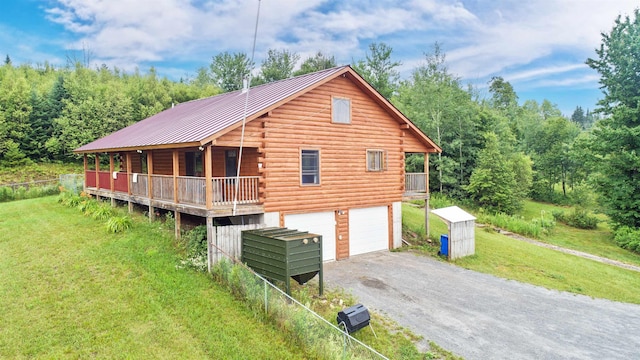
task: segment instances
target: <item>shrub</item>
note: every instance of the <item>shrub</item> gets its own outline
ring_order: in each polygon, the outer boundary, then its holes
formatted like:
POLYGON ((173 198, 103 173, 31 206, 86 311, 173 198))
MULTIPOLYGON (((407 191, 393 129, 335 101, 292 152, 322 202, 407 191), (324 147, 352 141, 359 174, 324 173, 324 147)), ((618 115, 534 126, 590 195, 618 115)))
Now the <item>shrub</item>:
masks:
POLYGON ((635 252, 640 253, 640 229, 632 228, 625 226, 618 228, 615 232, 615 242, 621 247, 628 250, 635 252))
POLYGON ((204 271, 207 269, 207 230, 205 225, 201 225, 192 229, 182 236, 184 248, 185 246, 186 258, 182 263, 197 270, 204 271))
POLYGON ((78 206, 78 208, 83 214, 87 216, 92 214, 93 212, 98 206, 97 202, 89 198, 85 198, 78 206))
POLYGON ((6 202, 14 200, 15 198, 14 192, 12 188, 8 187, 0 187, 0 202, 6 202))
POLYGON ((83 197, 74 194, 66 191, 61 191, 59 196, 58 198, 58 202, 65 206, 70 207, 76 207, 83 201, 83 197))
POLYGON ((535 218, 530 221, 526 220, 521 216, 509 215, 502 213, 493 214, 493 215, 481 212, 476 222, 490 224, 505 230, 525 236, 528 236, 538 238, 543 234, 547 233, 555 226, 555 222, 551 219, 545 217, 535 218))
POLYGON ((563 223, 569 226, 581 229, 596 229, 598 224, 601 221, 596 217, 589 214, 585 209, 581 208, 574 208, 568 215, 563 211, 558 211, 554 210, 552 214, 555 220, 563 223))
POLYGON ((22 187, 22 186, 15 189, 8 186, 0 187, 0 202, 6 202, 10 201, 19 200, 29 199, 47 196, 52 195, 59 193, 58 185, 47 185, 45 186, 32 186, 28 188, 22 187))
POLYGON ((106 220, 110 218, 114 215, 113 209, 109 206, 103 205, 101 205, 96 202, 95 202, 97 206, 93 209, 92 208, 91 216, 93 219, 100 220, 106 220))
POLYGON ((432 193, 430 196, 429 204, 431 208, 435 209, 447 207, 455 205, 457 203, 452 199, 447 196, 447 195, 440 193, 432 193))
POLYGON ((131 218, 128 216, 114 216, 108 219, 106 226, 109 232, 116 233, 122 232, 132 227, 133 223, 131 218))

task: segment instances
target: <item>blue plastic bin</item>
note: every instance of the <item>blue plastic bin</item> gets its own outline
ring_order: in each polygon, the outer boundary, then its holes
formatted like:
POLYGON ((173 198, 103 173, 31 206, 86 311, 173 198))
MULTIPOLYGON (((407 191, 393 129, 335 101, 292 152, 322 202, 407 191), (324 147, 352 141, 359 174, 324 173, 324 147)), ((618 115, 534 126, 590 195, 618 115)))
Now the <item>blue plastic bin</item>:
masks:
POLYGON ((440 244, 441 242, 440 251, 440 255, 444 256, 448 256, 448 234, 442 234, 440 237, 440 244))

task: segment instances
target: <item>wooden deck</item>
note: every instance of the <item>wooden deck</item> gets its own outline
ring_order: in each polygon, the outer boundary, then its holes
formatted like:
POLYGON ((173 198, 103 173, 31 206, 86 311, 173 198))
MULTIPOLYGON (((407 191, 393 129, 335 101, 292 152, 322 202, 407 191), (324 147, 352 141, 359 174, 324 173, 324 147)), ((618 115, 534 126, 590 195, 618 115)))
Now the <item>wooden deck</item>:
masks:
POLYGON ((424 173, 406 173, 405 176, 405 189, 403 195, 403 200, 429 199, 429 195, 427 190, 428 184, 428 174, 424 173))
MULTIPOLYGON (((264 212, 264 208, 259 199, 258 182, 258 176, 253 176, 234 178, 212 178, 211 186, 213 197, 208 207, 206 198, 207 186, 206 179, 202 177, 196 177, 138 174, 98 172, 98 185, 95 180, 88 180, 85 190, 88 194, 104 198, 109 198, 204 217, 218 217, 238 215, 260 214, 264 212), (236 202, 236 210, 234 215, 233 207, 236 202)), ((86 179, 95 179, 95 171, 87 171, 86 179)))

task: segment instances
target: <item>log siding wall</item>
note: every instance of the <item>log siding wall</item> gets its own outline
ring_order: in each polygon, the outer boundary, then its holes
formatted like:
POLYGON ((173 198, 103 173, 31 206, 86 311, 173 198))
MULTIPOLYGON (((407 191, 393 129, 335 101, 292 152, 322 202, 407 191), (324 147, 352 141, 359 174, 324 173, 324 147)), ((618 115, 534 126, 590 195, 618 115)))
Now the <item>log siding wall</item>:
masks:
POLYGON ((339 77, 301 96, 272 111, 264 126, 264 139, 262 144, 265 176, 264 197, 265 211, 306 212, 386 205, 402 200, 404 186, 404 151, 427 152, 427 147, 416 140, 407 142, 406 138, 413 138, 400 124, 348 79, 339 77), (320 149, 320 186, 300 186, 300 149, 320 149), (351 99, 351 124, 332 124, 331 109, 332 95, 351 99), (387 170, 379 172, 367 172, 366 149, 378 149, 387 151, 387 170))

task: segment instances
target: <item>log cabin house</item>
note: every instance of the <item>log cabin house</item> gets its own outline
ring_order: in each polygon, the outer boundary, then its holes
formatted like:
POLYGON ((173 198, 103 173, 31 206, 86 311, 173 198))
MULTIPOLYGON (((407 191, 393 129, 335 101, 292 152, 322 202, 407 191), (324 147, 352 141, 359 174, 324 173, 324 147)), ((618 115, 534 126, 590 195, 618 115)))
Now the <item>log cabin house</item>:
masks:
POLYGON ((134 203, 149 207, 149 215, 153 218, 156 208, 174 211, 178 235, 182 213, 205 218, 209 228, 216 218, 232 224, 251 223, 293 228, 323 235, 323 261, 330 261, 368 252, 400 247, 402 243, 401 201, 407 198, 428 198, 428 155, 442 150, 349 66, 342 66, 250 88, 249 92, 243 90, 182 103, 79 148, 74 152, 84 154, 85 191, 95 196, 128 202, 130 209, 134 203), (410 153, 425 153, 424 173, 405 173, 405 156, 410 153))

